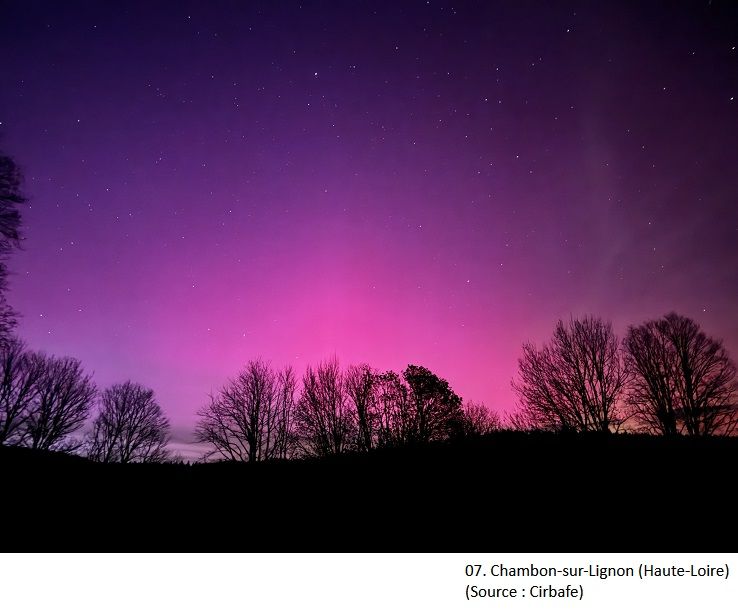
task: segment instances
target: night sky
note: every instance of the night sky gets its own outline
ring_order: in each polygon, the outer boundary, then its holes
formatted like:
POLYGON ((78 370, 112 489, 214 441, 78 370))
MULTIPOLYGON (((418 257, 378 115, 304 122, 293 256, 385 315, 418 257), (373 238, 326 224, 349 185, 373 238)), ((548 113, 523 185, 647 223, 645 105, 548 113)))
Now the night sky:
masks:
POLYGON ((694 318, 738 355, 738 10, 731 2, 422 2, 0 2, 0 149, 13 156, 26 174, 24 250, 12 256, 9 302, 23 314, 18 332, 32 348, 79 358, 101 387, 130 378, 152 387, 178 432, 192 428, 195 410, 249 359, 258 357, 303 368, 335 353, 343 364, 366 362, 384 371, 419 362, 448 380, 459 394, 505 412, 515 404, 510 384, 523 341, 545 341, 558 318, 594 313, 612 321, 621 336, 628 325, 674 310, 694 318))

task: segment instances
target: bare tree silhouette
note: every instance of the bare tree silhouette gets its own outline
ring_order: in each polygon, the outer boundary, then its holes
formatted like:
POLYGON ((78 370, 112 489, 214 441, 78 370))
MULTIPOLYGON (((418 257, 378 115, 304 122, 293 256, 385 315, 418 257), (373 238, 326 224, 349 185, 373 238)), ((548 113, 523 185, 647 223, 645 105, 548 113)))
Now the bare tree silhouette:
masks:
POLYGON ((707 336, 692 319, 671 312, 661 319, 630 327, 625 341, 627 365, 633 374, 627 397, 637 419, 647 431, 667 435, 682 433, 695 436, 722 434, 729 435, 738 429, 738 386, 736 382, 736 368, 720 341, 707 336))
POLYGON ((357 450, 367 451, 373 449, 374 443, 376 422, 375 389, 377 376, 370 366, 364 364, 349 366, 344 376, 346 392, 353 405, 353 413, 356 419, 357 439, 357 450))
POLYGON ((43 371, 44 360, 39 354, 27 351, 25 345, 19 338, 10 337, 0 346, 0 443, 5 445, 18 443, 22 439, 24 427, 30 411, 38 392, 37 384, 43 371))
POLYGON ((461 398, 455 394, 446 380, 440 378, 425 367, 413 365, 409 365, 402 374, 409 388, 409 405, 412 410, 412 418, 411 441, 423 443, 447 438, 458 428, 463 418, 461 398))
POLYGON ((21 218, 18 206, 27 201, 21 191, 22 176, 20 171, 13 159, 0 153, 0 342, 8 341, 10 335, 16 324, 17 313, 6 302, 7 278, 7 257, 20 243, 20 228, 21 218))
POLYGON ((415 421, 411 405, 409 390, 397 373, 389 371, 377 376, 375 383, 375 396, 377 420, 377 447, 388 447, 401 446, 412 441, 415 421))
POLYGON ((20 234, 19 230, 21 218, 18 206, 25 203, 26 199, 21 192, 22 176, 20 170, 12 158, 0 153, 0 253, 5 254, 17 247, 20 239, 20 234))
POLYGON ((97 392, 90 375, 85 374, 79 361, 74 358, 39 355, 42 371, 36 382, 36 396, 30 407, 23 433, 23 442, 33 448, 48 450, 71 450, 80 446, 80 443, 69 440, 68 436, 79 429, 84 423, 88 416, 97 392))
POLYGON ((0 264, 0 344, 10 341, 10 338, 17 324, 18 313, 8 304, 6 296, 7 284, 7 279, 5 274, 2 269, 2 264, 0 264))
POLYGON ((485 435, 502 429, 502 421, 498 415, 492 411, 483 403, 469 401, 464 403, 462 407, 463 415, 461 422, 461 434, 466 437, 471 437, 485 435))
POLYGON ((413 443, 426 443, 432 441, 445 439, 462 431, 464 415, 461 406, 461 399, 455 394, 446 380, 440 378, 423 366, 409 365, 405 370, 402 377, 391 371, 375 375, 374 384, 374 423, 376 443, 377 447, 401 446, 413 443))
POLYGON ((237 461, 255 461, 289 457, 293 447, 292 420, 296 382, 293 370, 289 367, 280 372, 275 372, 271 365, 258 359, 250 361, 234 380, 228 382, 206 407, 198 411, 199 420, 196 431, 197 440, 211 444, 214 449, 209 455, 237 461))
POLYGON ((541 428, 538 422, 532 420, 529 412, 524 410, 520 410, 508 414, 503 423, 503 429, 507 429, 515 431, 519 431, 528 432, 537 430, 541 428))
POLYGON ((303 377, 302 392, 296 407, 295 417, 301 452, 306 455, 323 456, 340 454, 352 448, 356 431, 355 422, 347 396, 344 377, 340 369, 338 361, 335 357, 321 363, 316 367, 308 366, 303 377))
POLYGON ((519 360, 519 379, 513 382, 513 388, 520 398, 524 415, 521 421, 532 427, 560 431, 596 431, 605 432, 618 430, 625 420, 619 402, 627 380, 626 371, 620 354, 618 341, 610 323, 594 317, 572 319, 568 324, 558 321, 551 342, 540 349, 529 343, 523 345, 523 355, 519 360))
POLYGON ((93 429, 88 441, 88 457, 94 460, 107 463, 114 462, 123 463, 138 462, 147 463, 164 461, 168 456, 166 446, 169 436, 169 422, 154 397, 154 391, 139 384, 129 381, 109 387, 103 393, 101 399, 101 408, 93 423, 93 429))
POLYGON ((294 370, 290 365, 277 372, 276 410, 278 425, 274 435, 273 454, 274 458, 285 459, 292 457, 297 447, 297 438, 294 423, 294 418, 296 398, 297 380, 294 370))

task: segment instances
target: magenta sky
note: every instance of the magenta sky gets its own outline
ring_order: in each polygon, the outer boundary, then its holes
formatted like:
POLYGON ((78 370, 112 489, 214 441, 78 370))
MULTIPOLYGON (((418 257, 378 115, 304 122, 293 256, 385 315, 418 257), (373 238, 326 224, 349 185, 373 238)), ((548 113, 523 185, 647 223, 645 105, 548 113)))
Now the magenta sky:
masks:
POLYGON ((79 357, 102 386, 129 378, 151 386, 180 432, 192 427, 195 409, 248 359, 259 356, 298 368, 336 353, 341 360, 400 370, 409 362, 423 364, 449 380, 460 395, 506 411, 513 403, 510 385, 522 341, 546 339, 558 317, 594 313, 613 320, 617 329, 673 309, 694 317, 738 355, 738 55, 737 12, 728 2, 601 3, 459 3, 422 2, 272 3, 208 2, 30 3, 4 2, 0 22, 4 80, 0 96, 1 147, 24 167, 31 204, 25 212, 25 251, 13 256, 10 301, 23 315, 19 331, 32 348, 79 357))

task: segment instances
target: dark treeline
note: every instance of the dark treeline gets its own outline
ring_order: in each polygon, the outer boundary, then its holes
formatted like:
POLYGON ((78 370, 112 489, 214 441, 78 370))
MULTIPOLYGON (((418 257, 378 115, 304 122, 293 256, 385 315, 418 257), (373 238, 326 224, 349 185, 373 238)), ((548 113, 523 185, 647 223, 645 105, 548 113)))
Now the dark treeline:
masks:
POLYGON ((661 318, 629 327, 623 343, 618 341, 609 322, 591 317, 558 323, 551 341, 540 348, 525 343, 519 363, 519 375, 513 386, 521 400, 521 410, 512 420, 517 428, 583 432, 615 432, 623 430, 670 436, 681 434, 693 436, 733 435, 738 427, 736 368, 720 341, 707 336, 696 322, 687 317, 671 313, 661 318))
MULTIPOLYGON (((557 323, 552 340, 540 347, 526 343, 513 386, 520 400, 520 409, 504 419, 481 403, 463 402, 446 381, 423 366, 410 365, 401 373, 377 371, 365 363, 342 369, 336 357, 307 368, 299 380, 292 367, 280 369, 261 359, 252 360, 199 410, 195 439, 210 446, 206 459, 254 462, 275 459, 321 457, 473 438, 501 429, 536 430, 558 432, 641 433, 670 436, 730 436, 738 431, 736 369, 720 341, 708 337, 693 320, 673 313, 629 328, 623 343, 617 340, 609 323, 590 317, 557 323)), ((10 337, 0 345, 0 444, 76 452, 100 462, 154 462, 168 460, 169 423, 151 390, 129 381, 99 392, 77 360, 28 351, 20 340, 10 337), (86 436, 76 435, 98 406, 86 436)))
POLYGON ((350 452, 420 444, 487 433, 499 427, 499 420, 481 404, 463 404, 447 382, 422 366, 409 365, 400 376, 394 372, 379 372, 364 364, 341 369, 337 359, 333 358, 306 369, 298 389, 296 375, 290 367, 278 371, 262 360, 251 361, 211 399, 210 403, 198 412, 197 440, 213 446, 209 456, 228 460, 251 461, 317 456, 322 457, 350 452))
POLYGON ((262 459, 336 455, 347 452, 414 445, 479 436, 502 428, 529 431, 627 433, 700 436, 733 435, 738 428, 736 369, 720 341, 710 338, 689 318, 672 313, 660 319, 630 327, 623 342, 618 341, 610 323, 591 317, 557 323, 552 340, 540 348, 525 343, 517 377, 512 383, 520 401, 520 409, 505 420, 482 404, 462 401, 447 382, 423 367, 410 364, 402 374, 376 371, 368 365, 353 365, 342 371, 336 358, 306 369, 299 388, 292 368, 276 370, 262 360, 251 361, 200 412, 196 438, 213 446, 210 456, 228 460, 257 461, 262 459))
MULTIPOLYGON (((695 321, 672 312, 659 319, 631 326, 622 342, 615 336, 611 324, 593 316, 557 323, 551 340, 541 347, 524 343, 518 375, 512 384, 521 405, 505 420, 481 403, 463 402, 447 381, 422 366, 409 364, 402 373, 378 371, 365 363, 342 369, 336 357, 307 368, 300 380, 291 367, 279 369, 259 358, 252 360, 199 410, 195 438, 210 447, 204 458, 244 462, 330 456, 392 448, 404 448, 482 436, 503 428, 530 431, 618 433, 625 431, 668 436, 730 436, 738 431, 736 368, 720 341, 706 335, 695 321)), ((13 333, 18 315, 7 303, 7 258, 20 244, 21 173, 11 158, 0 155, 0 445, 73 452, 103 463, 160 462, 168 460, 169 423, 152 390, 128 380, 100 392, 78 360, 29 350, 13 333)))
POLYGON ((73 358, 49 356, 43 353, 27 350, 23 342, 13 336, 0 341, 0 446, 24 446, 36 449, 79 453, 102 462, 160 461, 166 459, 169 424, 161 408, 155 401, 153 391, 131 381, 111 386, 100 394, 90 374, 85 373, 79 361, 73 358), (78 434, 93 415, 96 405, 98 409, 91 423, 91 431, 84 436, 78 434))

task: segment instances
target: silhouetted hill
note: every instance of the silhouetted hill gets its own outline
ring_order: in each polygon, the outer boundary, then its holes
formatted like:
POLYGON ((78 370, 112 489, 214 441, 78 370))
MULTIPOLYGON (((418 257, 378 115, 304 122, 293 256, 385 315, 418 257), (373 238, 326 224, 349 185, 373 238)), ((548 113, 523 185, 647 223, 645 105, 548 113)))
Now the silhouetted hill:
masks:
POLYGON ((98 465, 79 458, 19 449, 0 449, 0 469, 4 482, 4 507, 13 509, 12 545, 4 548, 19 550, 151 550, 316 551, 518 550, 733 549, 736 542, 732 525, 732 496, 738 458, 738 439, 667 439, 633 435, 593 436, 500 432, 481 439, 326 459, 256 464, 217 463, 188 465, 98 465))
POLYGON ((0 445, 0 465, 25 465, 66 466, 73 465, 77 466, 90 463, 88 459, 77 455, 61 452, 54 451, 38 450, 22 447, 8 447, 0 445))

